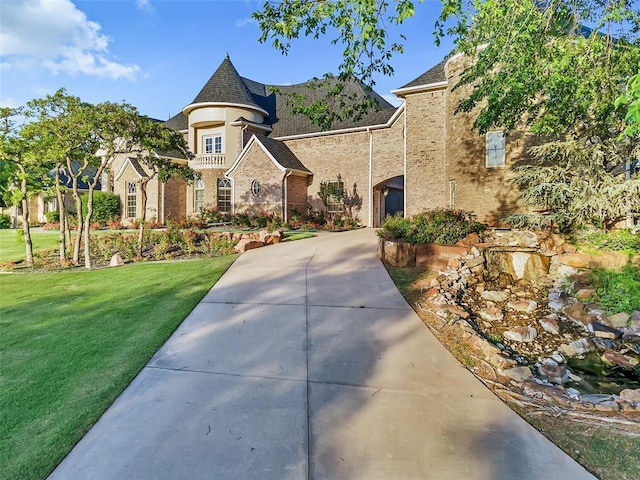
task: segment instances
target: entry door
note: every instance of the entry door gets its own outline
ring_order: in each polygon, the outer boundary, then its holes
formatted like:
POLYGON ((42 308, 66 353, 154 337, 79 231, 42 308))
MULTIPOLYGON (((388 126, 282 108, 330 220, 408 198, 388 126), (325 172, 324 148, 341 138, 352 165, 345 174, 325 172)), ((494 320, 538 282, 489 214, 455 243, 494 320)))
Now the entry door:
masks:
POLYGON ((389 188, 388 194, 385 198, 385 216, 392 216, 399 212, 404 212, 404 193, 402 189, 397 189, 389 188))

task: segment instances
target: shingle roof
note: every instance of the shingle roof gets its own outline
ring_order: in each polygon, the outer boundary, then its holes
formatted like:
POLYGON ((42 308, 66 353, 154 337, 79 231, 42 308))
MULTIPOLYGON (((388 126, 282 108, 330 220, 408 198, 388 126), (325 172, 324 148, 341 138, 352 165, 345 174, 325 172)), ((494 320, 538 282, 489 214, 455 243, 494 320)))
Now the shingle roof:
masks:
POLYGON ((180 131, 188 129, 188 120, 184 113, 180 112, 164 122, 165 126, 174 130, 180 131))
POLYGON ((235 103, 260 108, 244 82, 231 62, 227 55, 223 61, 191 103, 205 103, 209 102, 222 103, 235 103))
POLYGON ((448 80, 445 74, 444 67, 447 59, 445 59, 415 79, 400 88, 406 88, 419 86, 446 81, 448 80))
POLYGON ((268 137, 255 135, 256 141, 260 142, 270 153, 283 168, 296 170, 311 173, 311 171, 306 168, 289 148, 287 145, 280 141, 268 137))

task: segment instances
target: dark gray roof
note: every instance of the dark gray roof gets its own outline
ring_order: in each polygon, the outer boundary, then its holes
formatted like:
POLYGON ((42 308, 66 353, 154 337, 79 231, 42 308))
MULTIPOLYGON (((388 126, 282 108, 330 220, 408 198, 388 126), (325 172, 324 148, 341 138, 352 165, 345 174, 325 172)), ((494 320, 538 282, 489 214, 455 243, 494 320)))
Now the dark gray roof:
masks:
POLYGON ((231 62, 227 55, 223 61, 191 103, 204 103, 208 102, 223 103, 235 103, 259 108, 247 86, 231 62))
POLYGON ((174 130, 180 131, 188 129, 188 120, 184 113, 180 112, 164 122, 165 126, 174 130))
POLYGON ((139 176, 144 178, 148 177, 147 173, 146 172, 135 157, 128 157, 131 165, 136 172, 139 176))
POLYGON ((415 79, 400 88, 405 88, 421 86, 439 82, 448 81, 445 74, 444 67, 447 59, 445 59, 415 79))
POLYGON ((280 141, 260 135, 256 135, 256 140, 262 144, 283 168, 296 170, 311 173, 311 171, 306 168, 289 148, 287 145, 280 141))

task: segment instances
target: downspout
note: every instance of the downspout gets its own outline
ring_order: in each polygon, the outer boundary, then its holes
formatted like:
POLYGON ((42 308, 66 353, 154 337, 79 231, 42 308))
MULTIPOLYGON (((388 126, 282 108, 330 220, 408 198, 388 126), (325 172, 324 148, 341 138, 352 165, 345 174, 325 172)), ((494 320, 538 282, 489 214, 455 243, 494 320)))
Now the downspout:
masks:
POLYGON ((368 205, 369 215, 368 228, 374 228, 373 205, 373 193, 372 176, 373 144, 373 132, 369 126, 366 131, 369 133, 369 163, 368 196, 368 205))
POLYGON ((405 106, 404 113, 403 143, 403 194, 404 211, 403 214, 404 218, 407 218, 407 167, 407 112, 406 97, 403 101, 405 106))
POLYGON ((161 181, 161 217, 159 221, 163 226, 165 222, 165 183, 161 181))
POLYGON ((288 184, 287 179, 293 172, 291 171, 287 171, 284 176, 283 179, 283 217, 285 224, 288 220, 288 210, 287 206, 288 198, 288 187, 287 189, 288 184))

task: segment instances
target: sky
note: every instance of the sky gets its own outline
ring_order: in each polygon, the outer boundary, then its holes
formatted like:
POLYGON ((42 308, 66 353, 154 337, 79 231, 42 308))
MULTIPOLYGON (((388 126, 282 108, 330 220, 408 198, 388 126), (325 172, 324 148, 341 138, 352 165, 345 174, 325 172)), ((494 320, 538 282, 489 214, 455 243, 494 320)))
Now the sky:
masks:
MULTIPOLYGON (((297 84, 336 70, 342 59, 341 48, 330 44, 331 36, 316 40, 303 38, 294 41, 288 55, 284 56, 268 43, 259 44, 260 30, 250 15, 263 5, 261 0, 0 0, 0 106, 18 107, 35 98, 41 98, 61 88, 87 102, 122 101, 135 105, 141 114, 164 120, 176 114, 191 102, 228 53, 232 62, 241 76, 267 84, 280 85, 297 84)), ((439 47, 434 45, 433 27, 440 10, 440 0, 426 0, 421 4, 416 3, 416 15, 403 26, 401 33, 406 36, 405 53, 393 59, 394 77, 376 76, 375 90, 389 100, 394 97, 390 92, 413 80, 443 59, 453 47, 447 40, 439 47)))

